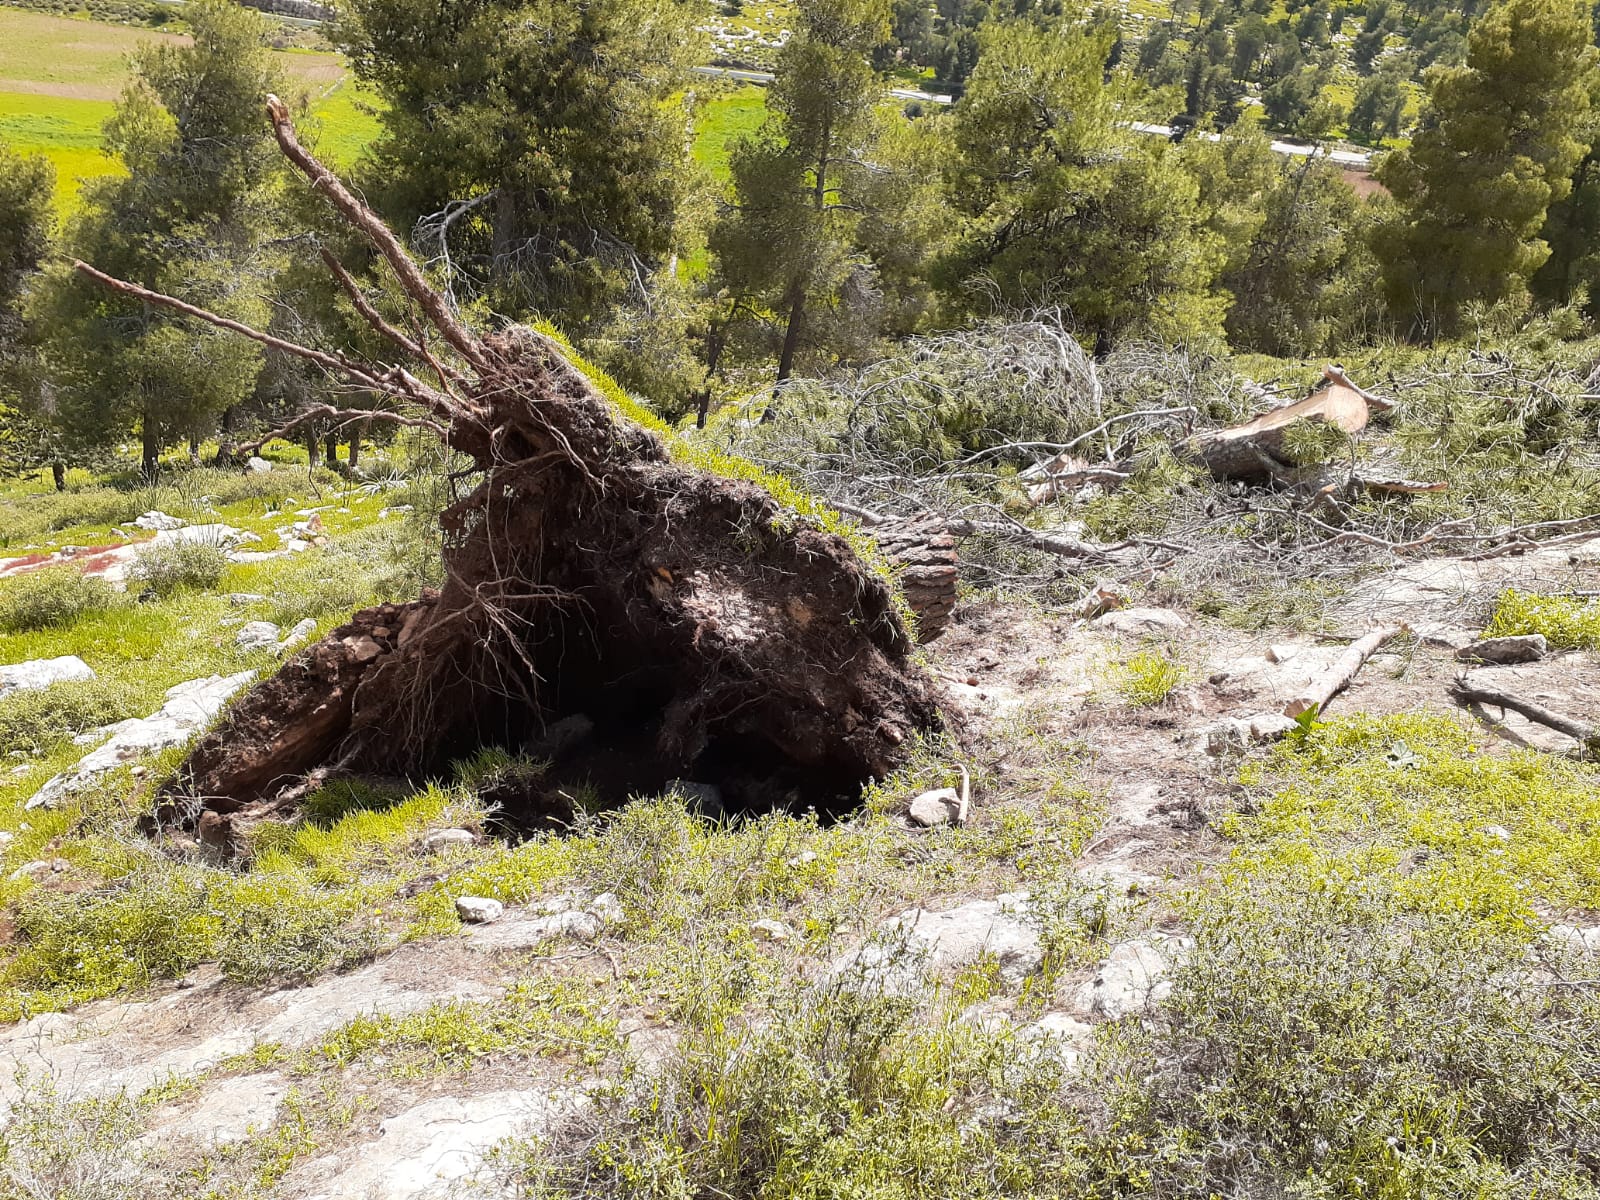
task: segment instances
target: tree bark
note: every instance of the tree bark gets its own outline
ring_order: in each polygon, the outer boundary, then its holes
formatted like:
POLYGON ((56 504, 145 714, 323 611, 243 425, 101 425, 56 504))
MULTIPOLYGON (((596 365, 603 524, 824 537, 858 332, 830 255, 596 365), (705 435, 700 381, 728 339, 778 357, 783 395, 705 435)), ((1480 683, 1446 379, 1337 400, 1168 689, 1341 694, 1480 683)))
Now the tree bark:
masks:
POLYGON ((339 461, 338 456, 338 446, 339 442, 337 430, 329 430, 325 437, 325 463, 329 469, 336 469, 339 461))
POLYGON ((361 443, 365 430, 366 423, 362 422, 352 428, 348 441, 348 465, 353 470, 358 466, 359 462, 361 443))
POLYGON ((797 284, 791 287, 789 302, 789 314, 777 372, 776 382, 781 385, 791 377, 802 325, 805 300, 802 287, 797 284))
POLYGON ((308 426, 306 432, 306 442, 308 454, 308 467, 314 471, 320 464, 320 450, 321 442, 318 434, 313 426, 308 426))
POLYGON ((153 482, 157 477, 159 470, 159 458, 161 446, 152 412, 146 409, 141 436, 141 473, 147 482, 153 482))
POLYGON ((57 492, 62 492, 66 490, 66 465, 61 459, 53 460, 50 466, 54 487, 57 492))

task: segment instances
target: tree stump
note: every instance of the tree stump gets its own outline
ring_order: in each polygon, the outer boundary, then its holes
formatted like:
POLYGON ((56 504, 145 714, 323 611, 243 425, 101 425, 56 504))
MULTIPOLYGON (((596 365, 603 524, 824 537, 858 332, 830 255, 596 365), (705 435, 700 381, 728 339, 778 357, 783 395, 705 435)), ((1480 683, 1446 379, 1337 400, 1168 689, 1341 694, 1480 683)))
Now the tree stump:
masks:
POLYGON ((884 553, 896 569, 901 592, 917 618, 917 641, 924 644, 938 637, 948 627, 956 605, 959 579, 959 564, 956 539, 939 521, 907 520, 881 525, 871 531, 884 553))

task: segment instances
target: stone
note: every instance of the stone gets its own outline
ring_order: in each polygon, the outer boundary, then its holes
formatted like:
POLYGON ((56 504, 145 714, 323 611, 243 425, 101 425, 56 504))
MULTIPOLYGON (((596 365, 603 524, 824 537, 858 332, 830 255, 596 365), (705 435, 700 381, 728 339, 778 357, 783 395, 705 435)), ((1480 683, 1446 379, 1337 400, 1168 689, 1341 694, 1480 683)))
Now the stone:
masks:
MULTIPOLYGON (((0 831, 0 852, 3 852, 15 839, 15 834, 8 832, 0 831)), ((30 770, 31 768, 24 767, 23 770, 30 770)))
POLYGON ((1141 635, 1159 635, 1182 631, 1188 627, 1188 621, 1178 613, 1165 609, 1146 607, 1131 607, 1111 611, 1095 619, 1092 624, 1097 628, 1102 628, 1121 633, 1141 635))
POLYGON ((1548 651, 1547 639, 1541 634, 1532 634, 1484 639, 1472 643, 1458 650, 1455 656, 1459 661, 1498 664, 1502 665, 1535 662, 1544 658, 1548 651))
POLYGON ((458 897, 455 906, 458 914, 463 921, 478 924, 488 924, 497 920, 504 914, 504 904, 497 899, 471 896, 458 897))
POLYGON ((1201 730, 1194 736, 1198 747, 1207 757, 1220 758, 1244 753, 1250 743, 1251 737, 1249 724, 1237 718, 1224 718, 1201 730))
POLYGON ((180 529, 187 523, 183 520, 157 510, 152 510, 137 517, 133 523, 138 528, 150 531, 168 531, 180 529))
POLYGON ((687 807, 701 816, 711 820, 721 820, 725 815, 722 789, 712 784, 674 778, 665 785, 664 794, 676 794, 687 802, 687 807))
POLYGON ((557 762, 594 732, 595 726, 593 720, 584 713, 574 713, 548 724, 540 735, 530 740, 525 749, 525 753, 534 758, 557 762))
POLYGON ((889 920, 874 938, 836 959, 825 979, 867 995, 915 996, 929 972, 964 966, 987 954, 998 960, 1002 980, 1014 986, 1042 966, 1044 954, 1038 931, 1026 921, 1030 909, 1025 894, 1015 893, 993 900, 975 900, 939 913, 916 908, 889 920))
POLYGON ((1492 825, 1483 828, 1481 831, 1484 836, 1500 842, 1511 842, 1512 834, 1507 828, 1497 825, 1492 825))
POLYGON ((795 869, 807 865, 816 861, 818 856, 815 851, 806 850, 785 860, 786 868, 795 869))
POLYGON ((65 859, 56 858, 30 861, 10 873, 9 878, 14 881, 25 879, 39 880, 67 869, 68 864, 65 859))
POLYGON ((475 928, 469 931, 472 948, 480 951, 511 953, 529 951, 553 939, 564 937, 583 942, 595 941, 604 934, 605 924, 599 915, 587 911, 566 911, 534 916, 519 912, 510 914, 488 928, 475 928))
POLYGON ((214 676, 187 681, 167 690, 164 706, 150 717, 129 719, 105 728, 110 739, 80 760, 74 768, 50 779, 27 803, 26 808, 47 807, 89 783, 97 775, 121 765, 141 755, 185 743, 208 724, 229 698, 255 678, 254 670, 227 676, 214 676))
POLYGON ((272 1127, 291 1088, 286 1077, 275 1072, 234 1076, 205 1088, 196 1108, 182 1100, 158 1110, 150 1119, 150 1131, 138 1140, 144 1144, 197 1143, 203 1147, 218 1147, 238 1142, 272 1127))
POLYGON ((1038 1020, 1017 1031, 1018 1041, 1040 1055, 1050 1054, 1069 1070, 1076 1067, 1094 1038, 1094 1027, 1068 1014, 1060 1012, 1048 1012, 1038 1020))
POLYGON ((609 927, 624 923, 626 919, 626 912, 618 897, 613 893, 607 892, 596 896, 589 904, 587 912, 599 919, 602 924, 609 927))
POLYGON ((1075 997, 1078 1011, 1113 1021, 1141 1012, 1165 999, 1170 992, 1169 960, 1179 957, 1192 944, 1189 939, 1162 939, 1159 949, 1154 941, 1138 939, 1116 944, 1092 980, 1082 986, 1075 997))
POLYGON ((1565 924, 1551 925, 1547 933, 1548 938, 1559 947, 1579 954, 1600 955, 1600 926, 1581 927, 1565 924))
POLYGON ((253 454, 247 460, 245 465, 247 470, 252 473, 262 474, 271 472, 274 468, 272 463, 253 454))
POLYGON ((424 850, 433 851, 456 845, 469 845, 475 843, 477 839, 475 834, 468 830, 455 828, 432 831, 423 838, 421 845, 424 850))
POLYGON ((238 630, 234 639, 236 647, 245 652, 253 652, 261 650, 277 648, 281 631, 279 626, 269 621, 252 621, 247 623, 238 630))
POLYGON ((959 810, 960 798, 955 788, 943 788, 925 792, 914 798, 908 808, 909 819, 916 825, 927 828, 948 824, 954 820, 959 810))
POLYGON ((296 648, 305 642, 316 630, 316 620, 308 617, 301 620, 292 627, 279 645, 278 649, 280 654, 286 653, 296 648))
POLYGON ((192 543, 211 545, 226 550, 262 540, 258 535, 220 523, 210 523, 163 530, 157 533, 150 545, 166 545, 192 543))
POLYGON ((236 592, 228 594, 227 599, 231 606, 238 607, 244 607, 256 603, 265 602, 267 597, 261 594, 236 592))
POLYGON ((80 657, 69 655, 49 659, 33 660, 0 667, 0 696, 15 691, 40 690, 61 682, 88 681, 96 677, 94 672, 80 657))
POLYGON ((377 1139, 357 1145, 348 1156, 329 1155, 305 1165, 304 1173, 321 1177, 323 1182, 294 1190, 296 1195, 310 1195, 313 1200, 437 1200, 465 1194, 493 1146, 514 1134, 535 1135, 583 1099, 579 1096, 534 1090, 488 1092, 464 1097, 447 1096, 429 1099, 380 1122, 377 1139))
POLYGON ((1299 654, 1304 647, 1291 643, 1269 645, 1265 656, 1269 663, 1279 664, 1287 663, 1299 654))
POLYGON ((1155 876, 1115 863, 1087 863, 1076 870, 1076 875, 1089 886, 1118 897, 1129 897, 1147 895, 1158 886, 1159 881, 1155 876))
POLYGON ((789 940, 793 935, 793 930, 783 922, 773 919, 762 919, 752 923, 750 927, 751 933, 759 940, 770 942, 783 942, 789 940))
POLYGON ((1247 717, 1249 737, 1252 742, 1259 744, 1277 741, 1299 727, 1295 720, 1280 713, 1259 713, 1247 717))

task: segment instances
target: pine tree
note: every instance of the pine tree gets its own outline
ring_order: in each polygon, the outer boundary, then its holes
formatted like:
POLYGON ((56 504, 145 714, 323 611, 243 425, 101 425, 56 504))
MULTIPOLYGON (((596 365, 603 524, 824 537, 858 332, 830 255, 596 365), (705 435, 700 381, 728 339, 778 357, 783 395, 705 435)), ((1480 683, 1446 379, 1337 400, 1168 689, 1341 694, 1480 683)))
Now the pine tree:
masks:
POLYGON ((881 84, 871 65, 872 51, 889 37, 889 0, 799 0, 796 10, 797 28, 781 53, 768 101, 769 117, 759 134, 736 145, 729 157, 734 203, 712 233, 711 246, 727 289, 773 311, 783 327, 776 379, 780 384, 790 378, 805 336, 811 308, 824 297, 832 298, 861 263, 854 254, 854 232, 862 205, 851 202, 860 155, 876 136, 875 107, 881 102, 881 84))
POLYGON ((1179 152, 1164 142, 1131 133, 1120 122, 1134 101, 1105 79, 1104 64, 1109 41, 1106 31, 1070 27, 1042 30, 1023 22, 1008 22, 986 30, 983 55, 954 117, 956 152, 947 183, 951 206, 966 219, 958 244, 941 263, 939 278, 952 305, 980 311, 995 304, 1011 310, 1063 304, 1090 338, 1102 345, 1135 324, 1167 337, 1218 333, 1225 303, 1210 287, 1223 258, 1220 239, 1208 228, 1196 181, 1183 167, 1179 152))
POLYGON ((645 282, 677 249, 680 209, 691 180, 684 106, 674 102, 700 52, 687 5, 675 0, 469 0, 442 6, 432 0, 352 0, 336 35, 359 76, 383 98, 383 134, 373 148, 368 193, 393 225, 417 231, 417 242, 447 274, 460 300, 482 295, 497 311, 519 317, 542 313, 577 336, 596 326, 620 300, 639 297, 645 282))
POLYGON ((1572 172, 1587 150, 1583 140, 1596 61, 1586 15, 1572 0, 1502 0, 1470 29, 1465 66, 1434 69, 1428 78, 1431 107, 1409 149, 1393 153, 1380 164, 1377 176, 1399 203, 1399 218, 1379 229, 1376 246, 1385 265, 1385 287, 1391 310, 1401 322, 1434 335, 1455 329, 1463 305, 1524 299, 1528 279, 1548 257, 1549 249, 1538 237, 1549 205, 1568 194, 1572 172))
MULTIPOLYGON (((120 156, 129 174, 98 181, 85 189, 84 208, 63 235, 67 252, 123 278, 159 291, 176 292, 213 311, 258 323, 264 320, 270 273, 264 247, 273 219, 270 185, 278 168, 267 125, 263 98, 278 86, 266 49, 266 22, 257 13, 220 0, 198 0, 184 10, 194 42, 143 47, 132 56, 133 76, 106 127, 107 147, 120 156)), ((126 299, 64 270, 51 275, 41 297, 48 334, 47 357, 62 435, 77 445, 104 445, 136 427, 141 434, 143 471, 153 476, 161 448, 180 434, 195 438, 223 411, 249 393, 261 361, 253 344, 126 299)))
MULTIPOLYGON (((21 155, 0 140, 0 475, 30 469, 56 459, 44 412, 46 396, 39 357, 39 328, 27 319, 26 304, 50 249, 53 227, 51 203, 55 173, 45 158, 21 155)), ((59 468, 55 475, 58 487, 64 482, 59 468)))

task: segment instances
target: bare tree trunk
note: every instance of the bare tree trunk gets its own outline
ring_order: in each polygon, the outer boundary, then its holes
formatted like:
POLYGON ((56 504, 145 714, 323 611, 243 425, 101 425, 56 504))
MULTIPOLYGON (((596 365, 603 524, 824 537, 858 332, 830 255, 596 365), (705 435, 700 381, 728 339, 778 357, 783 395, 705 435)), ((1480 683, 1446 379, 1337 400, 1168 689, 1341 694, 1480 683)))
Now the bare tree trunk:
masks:
POLYGON ((306 440, 308 455, 308 467, 314 470, 320 465, 320 439, 314 427, 308 427, 306 433, 306 440))
POLYGON ((339 461, 338 456, 338 448, 339 442, 337 430, 330 430, 325 437, 325 463, 329 469, 336 469, 339 461))
POLYGON ((66 470, 65 463, 58 458, 50 464, 53 482, 56 491, 61 492, 66 490, 66 470))
POLYGON ((159 469, 159 456, 161 447, 153 416, 147 408, 144 419, 141 440, 141 473, 146 480, 152 482, 156 479, 159 469))
POLYGON ((353 471, 358 465, 362 438, 365 431, 365 421, 352 428, 348 442, 348 465, 353 471))
POLYGON ((780 385, 787 381, 791 376, 803 320, 804 306, 804 292, 800 284, 792 286, 789 300, 790 308, 785 336, 780 356, 776 382, 780 385))
POLYGON ((200 440, 197 434, 191 433, 188 442, 188 451, 191 464, 198 466, 200 462, 199 450, 200 444, 200 440))

